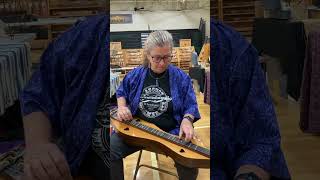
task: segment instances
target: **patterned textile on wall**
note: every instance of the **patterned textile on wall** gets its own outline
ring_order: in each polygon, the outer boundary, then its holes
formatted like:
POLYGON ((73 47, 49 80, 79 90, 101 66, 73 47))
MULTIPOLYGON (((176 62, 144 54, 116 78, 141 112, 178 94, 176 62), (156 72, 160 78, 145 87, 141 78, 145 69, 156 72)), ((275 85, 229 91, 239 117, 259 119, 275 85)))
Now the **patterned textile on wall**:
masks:
POLYGON ((20 179, 21 176, 23 172, 23 158, 25 146, 24 146, 22 142, 21 144, 17 144, 14 148, 12 148, 6 152, 2 152, 0 155, 0 175, 6 175, 16 180, 16 179, 20 179))

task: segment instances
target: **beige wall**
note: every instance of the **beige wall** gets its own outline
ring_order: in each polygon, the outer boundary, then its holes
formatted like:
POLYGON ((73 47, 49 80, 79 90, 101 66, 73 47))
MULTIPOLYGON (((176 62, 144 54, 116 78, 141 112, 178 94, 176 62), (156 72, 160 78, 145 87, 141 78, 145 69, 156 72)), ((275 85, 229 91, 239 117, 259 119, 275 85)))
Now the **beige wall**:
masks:
POLYGON ((111 13, 129 13, 133 15, 133 24, 110 24, 110 32, 125 31, 138 31, 149 30, 155 30, 168 29, 166 30, 175 29, 197 29, 199 26, 201 16, 206 22, 206 35, 210 37, 210 10, 200 9, 196 10, 174 11, 155 11, 151 12, 145 11, 111 11, 111 13))

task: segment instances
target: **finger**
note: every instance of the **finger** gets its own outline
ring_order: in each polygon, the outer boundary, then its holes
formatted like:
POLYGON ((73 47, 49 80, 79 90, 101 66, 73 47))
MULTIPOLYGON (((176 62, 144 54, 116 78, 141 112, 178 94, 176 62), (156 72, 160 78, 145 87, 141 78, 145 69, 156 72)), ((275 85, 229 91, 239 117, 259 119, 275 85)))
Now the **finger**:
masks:
POLYGON ((122 121, 126 121, 126 115, 124 111, 121 111, 120 114, 122 121))
POLYGON ((188 142, 188 138, 189 134, 187 130, 185 129, 184 128, 184 133, 185 137, 184 140, 188 142))
POLYGON ((133 118, 133 117, 131 112, 128 108, 126 112, 128 119, 128 120, 132 120, 133 118))
POLYGON ((186 140, 188 143, 191 139, 193 135, 192 130, 188 128, 186 131, 187 131, 186 136, 186 140))
POLYGON ((124 113, 122 111, 121 113, 121 121, 126 121, 126 118, 124 113))
POLYGON ((126 110, 125 115, 125 120, 128 121, 132 119, 130 119, 130 115, 126 110))
POLYGON ((45 156, 45 158, 44 156, 42 160, 41 158, 41 163, 43 166, 45 170, 50 178, 51 179, 57 180, 62 179, 62 175, 61 175, 52 159, 48 156, 45 156))
POLYGON ((71 180, 72 178, 68 163, 67 162, 64 155, 57 146, 51 149, 53 150, 48 152, 50 157, 54 162, 58 170, 63 178, 66 179, 71 180))
POLYGON ((194 136, 194 132, 193 128, 190 128, 190 141, 194 136))
POLYGON ((187 142, 189 142, 188 139, 187 135, 186 133, 184 140, 187 142))
POLYGON ((182 128, 180 128, 179 135, 179 139, 182 139, 183 132, 182 128))
POLYGON ((192 139, 195 141, 201 142, 200 141, 200 140, 195 134, 192 139))
POLYGON ((132 114, 131 113, 131 112, 128 113, 129 119, 130 120, 134 119, 133 118, 132 114))
POLYGON ((120 112, 118 112, 117 115, 117 120, 122 121, 122 118, 120 112))
POLYGON ((122 121, 127 121, 126 113, 125 112, 121 112, 121 115, 122 121))
POLYGON ((193 139, 199 141, 200 143, 200 139, 196 133, 194 131, 193 139))
POLYGON ((191 141, 194 135, 194 130, 192 126, 188 126, 187 130, 188 132, 188 141, 191 141))
POLYGON ((185 141, 189 142, 190 140, 190 133, 186 133, 185 140, 185 141))
POLYGON ((126 121, 130 120, 129 119, 129 117, 127 113, 128 112, 124 112, 123 114, 125 122, 126 121))
POLYGON ((44 169, 42 165, 40 160, 33 160, 31 163, 31 169, 32 175, 33 175, 38 179, 42 180, 46 180, 50 179, 48 175, 44 169))
POLYGON ((132 120, 133 118, 132 114, 129 108, 128 110, 129 120, 132 120))

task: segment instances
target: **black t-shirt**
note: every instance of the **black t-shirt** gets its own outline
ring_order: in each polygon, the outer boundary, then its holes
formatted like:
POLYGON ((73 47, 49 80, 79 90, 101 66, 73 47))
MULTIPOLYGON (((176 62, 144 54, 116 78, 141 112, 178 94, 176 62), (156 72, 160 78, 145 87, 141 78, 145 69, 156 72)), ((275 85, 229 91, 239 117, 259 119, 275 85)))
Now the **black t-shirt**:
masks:
POLYGON ((146 77, 144 83, 142 92, 140 98, 139 105, 136 116, 149 122, 153 123, 161 129, 167 132, 175 128, 177 123, 173 117, 173 108, 171 95, 170 91, 169 76, 169 72, 167 71, 161 74, 157 74, 153 72, 149 69, 146 77))
POLYGON ((106 167, 110 167, 110 159, 109 155, 110 149, 110 143, 109 145, 110 138, 109 134, 110 128, 110 115, 109 106, 110 100, 109 95, 110 97, 110 90, 107 86, 104 96, 101 101, 98 108, 96 118, 95 127, 92 133, 92 148, 95 152, 103 161, 106 166, 106 167))

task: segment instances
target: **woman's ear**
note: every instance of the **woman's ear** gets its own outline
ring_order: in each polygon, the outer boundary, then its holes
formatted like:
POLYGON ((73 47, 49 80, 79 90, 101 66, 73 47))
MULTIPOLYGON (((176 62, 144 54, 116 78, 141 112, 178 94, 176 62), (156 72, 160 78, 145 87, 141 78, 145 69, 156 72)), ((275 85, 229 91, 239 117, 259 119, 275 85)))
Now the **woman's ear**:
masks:
POLYGON ((150 63, 152 59, 152 58, 148 53, 147 56, 146 55, 148 62, 149 63, 150 63))

